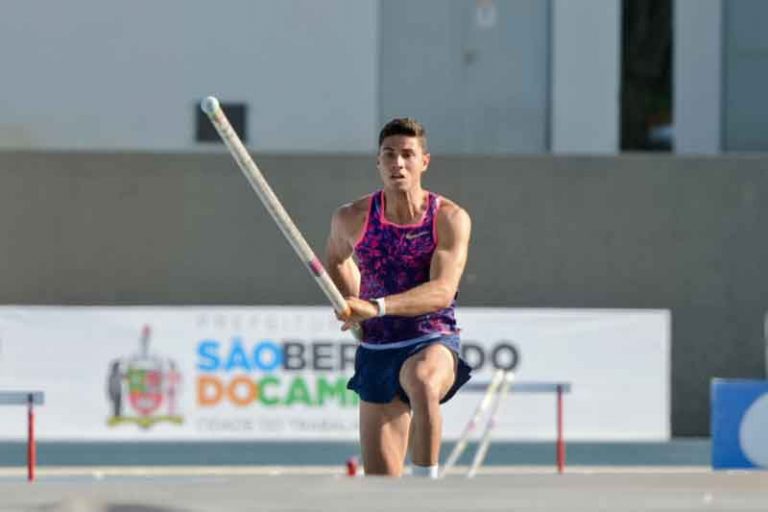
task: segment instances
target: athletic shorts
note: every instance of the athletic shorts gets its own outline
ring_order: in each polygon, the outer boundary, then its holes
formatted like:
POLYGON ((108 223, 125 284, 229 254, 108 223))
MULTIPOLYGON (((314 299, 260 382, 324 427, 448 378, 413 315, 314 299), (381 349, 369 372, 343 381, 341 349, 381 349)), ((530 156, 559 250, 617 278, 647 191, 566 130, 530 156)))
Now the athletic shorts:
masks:
POLYGON ((423 349, 435 343, 440 343, 450 349, 458 361, 455 380, 452 386, 442 399, 441 403, 448 401, 470 378, 471 368, 460 356, 460 344, 459 337, 454 335, 448 335, 396 348, 368 348, 361 345, 357 349, 355 359, 355 373, 347 384, 347 388, 356 392, 363 401, 374 403, 390 403, 397 395, 405 404, 410 404, 407 394, 400 384, 399 379, 400 370, 406 360, 423 349))

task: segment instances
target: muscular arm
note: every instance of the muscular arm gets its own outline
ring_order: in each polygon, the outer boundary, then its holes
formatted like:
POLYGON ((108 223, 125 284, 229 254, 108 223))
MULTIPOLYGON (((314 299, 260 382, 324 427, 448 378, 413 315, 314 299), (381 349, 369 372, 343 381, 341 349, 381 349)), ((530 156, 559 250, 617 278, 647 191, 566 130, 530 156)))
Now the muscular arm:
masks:
POLYGON ((436 219, 437 225, 438 244, 432 257, 429 281, 400 294, 390 295, 385 298, 387 315, 416 316, 436 311, 449 306, 455 296, 466 264, 471 228, 471 221, 467 212, 453 203, 442 206, 436 219))
MULTIPOLYGON (((438 244, 432 257, 429 281, 402 293, 385 296, 386 315, 416 316, 437 311, 450 305, 456 293, 466 263, 471 229, 471 222, 468 213, 453 203, 446 202, 441 208, 436 219, 437 225, 438 244)), ((377 306, 368 301, 353 296, 348 298, 351 314, 345 326, 377 316, 378 311, 377 306)))
POLYGON ((345 205, 339 208, 332 217, 330 233, 326 245, 326 270, 344 297, 355 297, 359 296, 360 278, 359 270, 352 257, 355 241, 364 221, 365 210, 361 206, 358 202, 345 205))

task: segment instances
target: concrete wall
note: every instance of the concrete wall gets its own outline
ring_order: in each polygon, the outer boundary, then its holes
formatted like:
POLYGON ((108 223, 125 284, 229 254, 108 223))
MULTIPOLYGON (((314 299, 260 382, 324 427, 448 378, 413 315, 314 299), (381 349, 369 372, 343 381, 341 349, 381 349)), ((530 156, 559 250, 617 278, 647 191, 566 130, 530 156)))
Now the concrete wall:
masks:
POLYGON ((0 101, 0 148, 24 149, 147 150, 184 150, 201 146, 195 143, 195 116, 198 100, 212 93, 224 101, 248 103, 249 146, 274 151, 366 151, 375 148, 376 125, 377 9, 376 0, 283 0, 279 1, 225 0, 209 5, 176 0, 118 3, 83 0, 45 3, 44 16, 38 3, 15 0, 3 3, 3 14, 0 18, 0 61, 3 67, 0 101))
POLYGON ((427 128, 432 151, 439 153, 486 155, 518 153, 542 153, 548 150, 549 92, 550 17, 550 2, 539 0, 472 2, 464 0, 381 0, 379 13, 381 41, 379 47, 379 119, 382 124, 393 117, 406 115, 419 119, 427 128))
POLYGON ((593 0, 589 2, 575 2, 568 0, 552 0, 551 112, 551 152, 559 154, 572 153, 589 154, 614 154, 618 152, 620 136, 621 27, 622 11, 621 1, 613 0, 593 0))
MULTIPOLYGON (((764 269, 768 256, 768 186, 765 157, 677 158, 657 156, 472 158, 435 156, 426 179, 428 186, 464 204, 474 217, 473 246, 460 297, 461 305, 529 307, 667 308, 673 312, 673 434, 702 436, 708 432, 709 377, 763 377, 764 369, 763 315, 768 307, 768 284, 764 269)), ((34 153, 0 152, 0 304, 325 304, 325 300, 269 218, 228 155, 34 153)), ((321 253, 331 213, 337 205, 378 186, 372 157, 259 155, 259 164, 312 246, 321 253)))
POLYGON ((724 2, 723 19, 723 99, 723 147, 725 151, 758 152, 768 151, 768 106, 765 101, 765 92, 768 87, 768 34, 765 30, 763 22, 768 14, 768 3, 758 0, 734 0, 724 2))
POLYGON ((620 0, 507 0, 503 2, 356 0, 222 0, 213 5, 193 5, 182 0, 140 1, 118 4, 87 0, 47 3, 43 17, 38 3, 8 0, 0 17, 0 61, 4 65, 0 102, 0 148, 19 150, 84 150, 185 151, 210 147, 194 142, 197 101, 212 93, 223 101, 247 104, 248 146, 260 151, 347 153, 372 151, 380 122, 394 115, 413 115, 427 122, 435 148, 465 154, 494 154, 558 152, 614 153, 617 147, 620 20, 620 0))
POLYGON ((681 154, 717 154, 721 152, 722 143, 722 78, 723 0, 676 0, 673 4, 673 105, 674 133, 673 142, 675 152, 681 154))

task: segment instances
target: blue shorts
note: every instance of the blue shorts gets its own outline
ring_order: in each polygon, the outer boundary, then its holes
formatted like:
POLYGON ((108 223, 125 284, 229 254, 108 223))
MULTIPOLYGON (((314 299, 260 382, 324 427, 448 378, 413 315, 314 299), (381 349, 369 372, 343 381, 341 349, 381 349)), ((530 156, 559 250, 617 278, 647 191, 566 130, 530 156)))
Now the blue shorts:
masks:
POLYGON ((397 395, 406 405, 410 403, 407 395, 400 384, 399 377, 401 367, 407 359, 428 346, 438 343, 442 344, 451 350, 457 360, 457 368, 455 381, 445 396, 441 399, 441 403, 448 401, 470 378, 471 368, 460 356, 460 344, 458 336, 451 335, 431 339, 403 347, 393 348, 374 349, 358 346, 355 358, 355 373, 347 384, 347 388, 356 392, 363 401, 374 403, 390 403, 397 395))

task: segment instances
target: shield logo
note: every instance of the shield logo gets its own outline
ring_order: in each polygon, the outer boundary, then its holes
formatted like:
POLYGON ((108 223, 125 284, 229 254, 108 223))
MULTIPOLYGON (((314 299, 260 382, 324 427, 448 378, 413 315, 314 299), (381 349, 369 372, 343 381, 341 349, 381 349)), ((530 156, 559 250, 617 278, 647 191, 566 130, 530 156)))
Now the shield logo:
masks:
POLYGON ((160 368, 150 368, 128 367, 127 375, 129 386, 129 400, 134 409, 142 416, 148 416, 158 409, 162 403, 163 398, 162 387, 163 374, 160 368))

